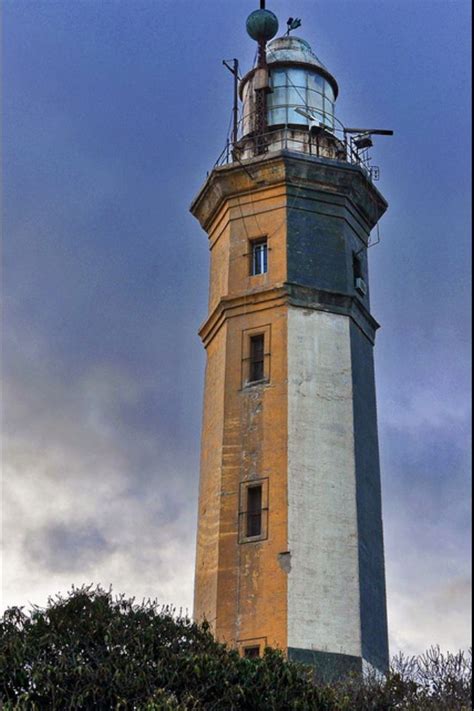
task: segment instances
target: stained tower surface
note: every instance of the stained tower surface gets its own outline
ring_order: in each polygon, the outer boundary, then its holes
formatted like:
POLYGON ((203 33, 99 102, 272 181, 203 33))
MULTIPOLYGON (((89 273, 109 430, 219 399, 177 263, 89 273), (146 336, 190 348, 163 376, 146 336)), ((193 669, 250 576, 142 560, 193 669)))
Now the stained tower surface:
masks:
POLYGON ((374 185, 366 151, 372 142, 370 132, 342 128, 334 114, 339 85, 305 41, 290 34, 271 40, 258 36, 258 16, 251 28, 259 43, 259 63, 240 80, 241 122, 222 163, 213 168, 190 209, 208 235, 210 252, 209 313, 199 332, 207 353, 204 399, 194 609, 195 619, 207 618, 217 638, 251 656, 261 654, 266 645, 282 649, 291 658, 313 665, 319 677, 332 678, 370 666, 384 673, 388 665, 385 580, 373 349, 377 324, 370 310, 367 253, 372 231, 388 205, 374 185))

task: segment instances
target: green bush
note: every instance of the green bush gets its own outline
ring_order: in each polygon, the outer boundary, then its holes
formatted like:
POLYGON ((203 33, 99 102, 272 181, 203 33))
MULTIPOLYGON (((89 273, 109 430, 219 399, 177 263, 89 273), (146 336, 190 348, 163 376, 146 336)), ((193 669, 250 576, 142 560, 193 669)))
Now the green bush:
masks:
POLYGON ((397 657, 387 678, 355 677, 333 685, 313 684, 311 670, 285 660, 280 652, 270 649, 260 659, 245 659, 214 640, 207 625, 198 625, 170 608, 148 600, 139 604, 100 588, 84 587, 49 600, 46 608, 35 607, 28 613, 17 607, 6 610, 0 623, 0 696, 4 711, 19 709, 58 711, 69 709, 164 711, 300 710, 335 711, 421 709, 466 711, 470 708, 471 658, 461 653, 444 655, 435 647, 419 658, 397 657))

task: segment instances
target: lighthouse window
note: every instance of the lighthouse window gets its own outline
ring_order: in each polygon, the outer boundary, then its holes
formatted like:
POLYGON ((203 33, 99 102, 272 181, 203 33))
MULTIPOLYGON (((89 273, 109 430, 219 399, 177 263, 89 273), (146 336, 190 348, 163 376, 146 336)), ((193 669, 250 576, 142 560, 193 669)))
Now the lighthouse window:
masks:
POLYGON ((322 95, 323 94, 324 84, 325 82, 322 76, 317 74, 308 74, 307 81, 309 90, 318 92, 322 95))
POLYGON ((260 656, 263 652, 267 646, 267 640, 266 636, 261 638, 257 638, 241 640, 237 640, 237 646, 241 655, 245 658, 256 658, 260 656))
POLYGON ((269 383, 271 376, 271 324, 262 324, 260 326, 242 331, 242 340, 241 385, 242 389, 252 388, 255 386, 261 386, 269 383))
POLYGON ((273 87, 286 86, 288 82, 287 77, 287 73, 285 69, 280 69, 278 70, 272 70, 271 74, 273 87))
POLYGON ((324 118, 326 125, 332 126, 331 125, 332 118, 334 111, 334 106, 333 104, 330 100, 326 99, 324 101, 324 118))
POLYGON ((258 646, 253 646, 249 647, 245 647, 243 652, 243 656, 250 659, 253 658, 258 658, 260 655, 260 647, 258 646))
POLYGON ((250 358, 249 381, 252 382, 263 380, 264 376, 264 359, 265 355, 264 350, 264 334, 260 334, 250 337, 250 358))
POLYGON ((262 527, 262 485, 248 487, 247 493, 246 537, 260 536, 262 527))
POLYGON ((239 543, 248 543, 265 540, 268 534, 268 478, 261 478, 240 483, 239 508, 239 543))
POLYGON ((268 118, 269 126, 285 125, 296 126, 308 126, 308 118, 298 112, 295 108, 310 110, 313 114, 317 122, 323 123, 330 128, 334 128, 334 109, 335 93, 330 83, 321 75, 315 71, 293 67, 289 68, 277 68, 271 70, 271 92, 267 95, 268 118))
POLYGON ((252 247, 251 252, 251 275, 258 275, 266 273, 268 269, 268 247, 266 239, 253 241, 251 244, 252 247))
POLYGON ((355 251, 354 253, 353 251, 353 269, 354 281, 359 278, 363 277, 361 260, 355 251))

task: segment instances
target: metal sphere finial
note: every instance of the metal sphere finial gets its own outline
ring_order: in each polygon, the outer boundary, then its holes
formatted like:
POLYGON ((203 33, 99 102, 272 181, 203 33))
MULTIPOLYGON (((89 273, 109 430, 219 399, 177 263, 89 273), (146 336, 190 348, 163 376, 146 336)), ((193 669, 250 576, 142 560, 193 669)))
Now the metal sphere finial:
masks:
POLYGON ((278 31, 278 19, 274 13, 265 9, 258 9, 251 13, 247 19, 246 24, 247 31, 250 37, 256 41, 268 41, 276 35, 278 31))

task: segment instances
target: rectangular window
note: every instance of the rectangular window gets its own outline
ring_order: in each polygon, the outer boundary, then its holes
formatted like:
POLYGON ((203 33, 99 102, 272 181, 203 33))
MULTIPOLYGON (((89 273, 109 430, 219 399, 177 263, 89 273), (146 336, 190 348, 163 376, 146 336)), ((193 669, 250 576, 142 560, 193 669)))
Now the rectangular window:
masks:
POLYGON ((356 291, 362 296, 367 296, 367 287, 363 276, 362 261, 359 257, 357 252, 353 252, 353 268, 354 286, 356 291))
POLYGON ((266 239, 251 241, 251 275, 258 275, 267 273, 268 269, 268 247, 266 239))
MULTIPOLYGON (((239 500, 239 510, 238 514, 239 520, 238 526, 239 532, 239 543, 253 543, 263 541, 268 538, 269 494, 269 481, 267 476, 262 478, 245 481, 240 483, 239 500)), ((253 638, 246 646, 250 646, 250 642, 255 646, 255 641, 253 638)))
POLYGON ((249 382, 260 381, 264 379, 264 334, 259 334, 250 337, 250 357, 249 378, 249 382))
POLYGON ((241 388, 262 386, 270 382, 271 372, 271 324, 263 324, 256 327, 242 331, 241 388))
POLYGON ((356 252, 353 252, 353 270, 354 280, 358 279, 363 277, 361 260, 356 252))
POLYGON ((237 640, 237 647, 242 657, 249 658, 255 658, 259 657, 263 655, 264 651, 267 647, 267 637, 261 637, 259 638, 245 639, 241 640, 237 640))
POLYGON ((251 646, 247 647, 244 647, 243 652, 243 656, 250 659, 254 658, 258 658, 260 655, 260 647, 258 646, 251 646))
POLYGON ((247 501, 246 524, 246 537, 260 536, 262 531, 262 485, 256 485, 247 487, 247 501))
POLYGON ((279 69, 272 69, 271 72, 272 87, 282 86, 286 86, 287 82, 287 78, 286 69, 281 68, 279 69))

